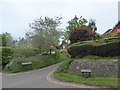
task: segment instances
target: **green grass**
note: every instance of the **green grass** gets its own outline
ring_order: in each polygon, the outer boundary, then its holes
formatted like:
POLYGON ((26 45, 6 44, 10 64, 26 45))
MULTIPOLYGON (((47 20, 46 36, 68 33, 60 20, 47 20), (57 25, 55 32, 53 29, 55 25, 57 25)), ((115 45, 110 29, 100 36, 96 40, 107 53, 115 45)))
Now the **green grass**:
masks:
POLYGON ((16 58, 16 59, 10 67, 9 69, 2 71, 5 73, 14 73, 27 71, 41 68, 49 66, 57 63, 68 59, 69 57, 68 56, 64 54, 65 55, 61 54, 60 53, 59 57, 57 56, 56 58, 56 55, 52 55, 42 56, 37 57, 25 58, 16 58), (32 65, 30 65, 23 67, 21 64, 23 62, 32 62, 32 65), (20 63, 19 65, 18 63, 19 61, 20 63))
POLYGON ((53 74, 53 76, 57 79, 65 81, 75 82, 82 83, 90 85, 96 85, 108 87, 113 88, 117 88, 118 86, 118 78, 109 77, 105 77, 93 76, 93 74, 91 78, 85 78, 80 75, 73 74, 69 73, 68 69, 69 65, 73 60, 74 59, 70 59, 65 61, 59 66, 59 67, 53 74))
POLYGON ((72 82, 82 83, 90 85, 96 85, 110 88, 117 88, 118 86, 118 78, 108 77, 103 77, 93 76, 90 78, 85 78, 80 75, 78 75, 67 73, 58 73, 54 72, 54 74, 53 74, 56 79, 67 81, 72 82))
POLYGON ((120 58, 120 56, 108 57, 104 57, 96 56, 88 55, 90 56, 85 56, 81 58, 78 59, 80 59, 93 60, 119 60, 120 58))

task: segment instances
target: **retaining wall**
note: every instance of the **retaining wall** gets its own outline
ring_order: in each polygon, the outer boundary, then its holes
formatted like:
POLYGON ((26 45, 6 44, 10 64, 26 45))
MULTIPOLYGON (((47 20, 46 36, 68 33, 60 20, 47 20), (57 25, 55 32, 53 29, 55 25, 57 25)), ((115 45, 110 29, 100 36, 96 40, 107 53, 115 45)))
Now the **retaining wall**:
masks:
POLYGON ((76 73, 77 74, 81 74, 81 70, 84 69, 90 69, 92 74, 94 75, 101 76, 107 76, 114 77, 118 77, 118 60, 74 60, 69 66, 69 72, 76 73))

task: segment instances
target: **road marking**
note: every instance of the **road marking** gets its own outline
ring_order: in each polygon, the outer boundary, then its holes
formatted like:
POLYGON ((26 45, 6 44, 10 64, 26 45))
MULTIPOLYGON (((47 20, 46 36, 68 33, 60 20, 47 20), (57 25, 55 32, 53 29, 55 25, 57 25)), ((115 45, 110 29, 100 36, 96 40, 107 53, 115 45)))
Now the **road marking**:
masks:
POLYGON ((93 86, 87 86, 89 85, 80 84, 72 82, 66 82, 58 80, 56 81, 51 79, 51 76, 54 71, 53 71, 48 74, 46 79, 50 82, 52 83, 59 84, 66 86, 72 86, 78 88, 101 88, 103 87, 93 86))

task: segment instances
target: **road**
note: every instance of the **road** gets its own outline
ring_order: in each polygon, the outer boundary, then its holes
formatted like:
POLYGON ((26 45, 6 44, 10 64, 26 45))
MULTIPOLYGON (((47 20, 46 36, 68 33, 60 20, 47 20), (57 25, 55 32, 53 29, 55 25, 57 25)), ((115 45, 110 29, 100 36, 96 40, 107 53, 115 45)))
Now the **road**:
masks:
POLYGON ((51 73, 57 69, 60 64, 59 62, 58 64, 57 64, 44 68, 31 71, 19 73, 13 74, 7 74, 3 73, 2 76, 2 88, 72 88, 70 89, 75 88, 99 88, 101 87, 95 86, 90 86, 82 84, 80 84, 72 82, 65 82, 57 80, 52 77, 51 73))
POLYGON ((50 82, 47 78, 48 74, 54 70, 58 68, 57 67, 60 65, 58 64, 56 64, 45 68, 31 71, 22 73, 12 74, 2 74, 2 88, 73 88, 73 86, 64 85, 56 83, 54 83, 50 82))

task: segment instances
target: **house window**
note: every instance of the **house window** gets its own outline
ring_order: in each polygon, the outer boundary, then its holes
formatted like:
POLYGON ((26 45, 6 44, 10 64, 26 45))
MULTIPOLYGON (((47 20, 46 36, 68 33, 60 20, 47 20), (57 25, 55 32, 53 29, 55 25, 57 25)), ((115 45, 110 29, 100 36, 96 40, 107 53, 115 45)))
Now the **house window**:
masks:
POLYGON ((120 32, 120 29, 117 29, 118 32, 120 32))

